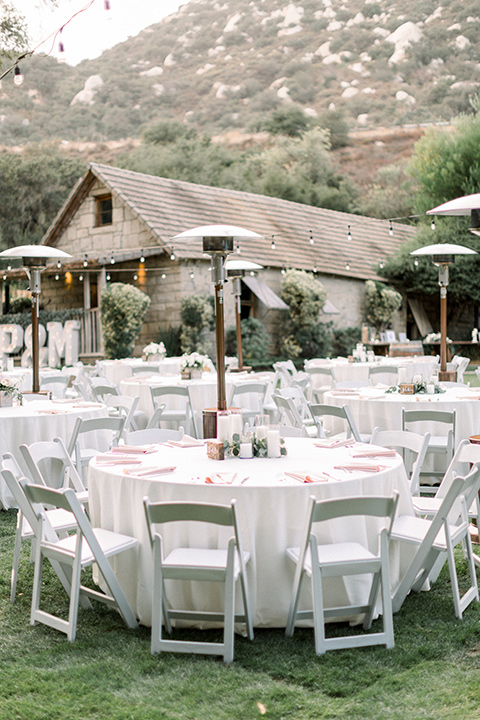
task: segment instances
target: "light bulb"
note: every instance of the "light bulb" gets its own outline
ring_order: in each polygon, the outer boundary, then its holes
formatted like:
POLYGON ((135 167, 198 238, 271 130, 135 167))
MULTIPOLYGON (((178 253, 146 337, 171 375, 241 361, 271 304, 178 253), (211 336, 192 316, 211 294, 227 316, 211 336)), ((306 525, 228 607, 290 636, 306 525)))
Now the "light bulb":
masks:
POLYGON ((145 263, 145 258, 143 254, 143 250, 140 258, 140 263, 145 263))
POLYGON ((419 262, 418 258, 415 258, 414 263, 415 267, 418 267, 419 263, 419 262))
POLYGON ((84 278, 83 274, 80 274, 79 277, 79 281, 82 282, 84 278))
POLYGON ((9 272, 12 268, 11 264, 9 263, 7 267, 7 269, 9 272))
POLYGON ((161 274, 161 278, 164 279, 166 278, 166 273, 164 272, 161 274))
POLYGON ((391 236, 393 236, 393 226, 392 221, 390 221, 389 234, 391 236))
POLYGON ((193 279, 195 277, 194 272, 193 270, 192 270, 189 275, 190 278, 193 279))
POLYGON ((282 275, 285 275, 286 271, 285 267, 282 267, 281 272, 282 275))
POLYGON ((14 71, 14 84, 17 86, 23 85, 24 77, 18 65, 16 65, 14 71))
POLYGON ((138 280, 138 276, 136 272, 133 276, 133 280, 136 281, 138 280))
POLYGON ((239 254, 240 254, 241 250, 240 245, 238 242, 236 248, 236 253, 239 254))
POLYGON ((170 257, 170 258, 173 262, 176 258, 175 254, 173 250, 174 249, 172 249, 170 257))
POLYGON ((106 278, 107 281, 110 281, 111 280, 111 276, 110 273, 107 273, 106 278))
POLYGON ((311 230, 310 232, 310 236, 309 241, 311 245, 314 245, 314 240, 313 235, 311 230))
POLYGON ((383 269, 384 265, 384 263, 382 259, 379 264, 380 269, 383 269))
POLYGON ((435 220, 436 219, 432 218, 431 225, 431 229, 432 231, 435 230, 435 220))
POLYGON ((345 265, 345 269, 348 270, 350 270, 350 265, 348 261, 347 261, 345 265))
POLYGON ((88 257, 86 253, 85 256, 83 263, 83 266, 86 267, 88 266, 88 257))
POLYGON ((317 273, 317 267, 315 263, 313 267, 313 272, 314 274, 317 273))
POLYGON ((274 239, 274 236, 272 236, 271 247, 272 250, 275 250, 276 247, 274 239))
POLYGON ((113 255, 113 253, 110 260, 110 262, 112 265, 115 264, 115 259, 113 255))
POLYGON ((6 280, 7 278, 6 274, 3 275, 3 280, 6 280))
POLYGON ((347 236, 348 241, 351 241, 352 240, 352 236, 350 228, 350 224, 348 227, 348 231, 347 236))
POLYGON ((59 275, 60 274, 56 273, 55 278, 56 281, 60 280, 59 279, 59 275))
POLYGON ((57 268, 60 269, 61 269, 61 262, 59 259, 57 262, 57 268))

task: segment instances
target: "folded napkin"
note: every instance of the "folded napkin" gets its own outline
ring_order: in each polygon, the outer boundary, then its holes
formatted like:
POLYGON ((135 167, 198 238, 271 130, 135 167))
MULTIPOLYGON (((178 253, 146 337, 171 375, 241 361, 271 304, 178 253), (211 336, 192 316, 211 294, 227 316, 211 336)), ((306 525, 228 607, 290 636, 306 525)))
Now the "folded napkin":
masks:
POLYGON ((66 414, 68 410, 52 409, 39 409, 35 411, 39 414, 53 414, 51 415, 58 414, 66 414))
POLYGON ((314 446, 321 448, 337 448, 345 446, 350 446, 355 444, 354 438, 350 438, 342 440, 336 439, 338 440, 325 438, 326 439, 319 439, 314 442, 314 446))
POLYGON ((390 449, 376 450, 372 448, 371 450, 364 450, 352 453, 352 458, 363 458, 386 457, 395 457, 397 452, 393 449, 390 449))
POLYGON ((88 401, 78 401, 76 402, 75 403, 75 407, 78 408, 87 408, 91 407, 100 408, 104 406, 103 403, 94 402, 88 401))
POLYGON ((117 456, 104 454, 106 455, 99 455, 95 456, 97 466, 118 465, 122 465, 141 464, 141 459, 127 456, 127 455, 122 456, 118 455, 117 456))
POLYGON ((130 454, 146 454, 156 452, 158 448, 154 445, 135 446, 123 445, 122 445, 111 448, 111 453, 130 454))
POLYGON ((232 484, 237 476, 237 472, 217 472, 215 473, 210 473, 210 475, 206 477, 205 482, 208 484, 232 484))
POLYGON ((336 479, 326 473, 319 473, 321 474, 313 473, 286 472, 284 475, 295 480, 302 483, 325 482, 336 479))
POLYGON ((166 466, 164 467, 153 467, 136 470, 138 469, 131 470, 125 468, 124 473, 135 476, 140 477, 148 477, 171 473, 175 471, 176 466, 166 466))
POLYGON ((188 435, 184 435, 182 439, 178 441, 174 440, 168 440, 167 444, 173 447, 179 447, 184 448, 195 447, 204 445, 205 440, 200 440, 192 437, 188 435))
POLYGON ((383 470, 387 469, 387 466, 381 465, 370 464, 360 463, 346 463, 341 465, 335 466, 335 469, 350 471, 360 470, 365 472, 374 473, 383 470))
POLYGON ((340 389, 334 389, 330 391, 331 395, 338 396, 346 395, 347 396, 354 396, 359 394, 358 390, 352 389, 344 389, 338 388, 340 389))

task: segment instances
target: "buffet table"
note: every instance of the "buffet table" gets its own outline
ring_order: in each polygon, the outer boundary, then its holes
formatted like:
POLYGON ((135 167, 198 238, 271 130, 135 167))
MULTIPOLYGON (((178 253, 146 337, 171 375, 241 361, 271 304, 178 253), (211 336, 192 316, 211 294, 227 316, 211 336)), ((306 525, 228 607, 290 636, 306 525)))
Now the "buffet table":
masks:
MULTIPOLYGON (((390 496, 395 490, 400 493, 399 513, 414 514, 403 462, 399 455, 358 460, 354 457, 357 452, 373 447, 360 445, 338 448, 317 447, 316 441, 305 438, 286 438, 287 456, 276 459, 261 458, 247 459, 230 458, 222 462, 208 459, 205 445, 191 447, 155 446, 155 451, 142 454, 141 463, 134 465, 101 465, 95 458, 89 465, 90 511, 93 525, 135 536, 140 541, 136 551, 112 559, 112 565, 131 606, 142 624, 151 626, 152 557, 142 502, 145 495, 154 501, 195 501, 227 504, 236 497, 243 548, 251 553, 248 574, 254 624, 258 627, 285 627, 295 569, 284 554, 287 547, 299 544, 304 524, 308 498, 312 494, 321 499, 349 496, 380 495, 390 496), (344 470, 340 466, 354 463, 374 465, 367 470, 344 470), (139 476, 149 468, 158 470, 156 475, 139 476), (161 474, 158 468, 175 467, 172 472, 161 474), (317 481, 305 483, 306 475, 317 481), (289 476, 290 472, 296 474, 299 480, 289 476)), ((192 542, 207 547, 215 547, 228 541, 228 529, 187 524, 179 527, 175 523, 164 527, 165 553, 169 552, 173 542, 192 542)), ((197 610, 220 601, 222 591, 215 585, 177 583, 168 590, 173 603, 180 603, 197 610)), ((365 597, 368 587, 358 579, 334 579, 328 586, 326 602, 342 603, 365 597)), ((391 544, 391 586, 396 586, 410 559, 412 549, 391 544)), ((375 545, 379 528, 377 520, 370 519, 368 523, 356 519, 354 526, 358 539, 375 545)), ((328 538, 341 540, 348 520, 331 521, 325 529, 328 538)), ((307 582, 302 602, 307 608, 311 600, 307 582)))
MULTIPOLYGON (((25 402, 23 406, 0 407, 0 457, 8 451, 19 459, 18 447, 22 444, 30 444, 40 441, 47 441, 59 436, 68 445, 77 417, 87 418, 102 417, 107 416, 107 408, 103 404, 84 401, 75 401, 37 400, 25 402)), ((16 506, 14 499, 11 495, 2 477, 0 475, 0 502, 5 509, 16 506)), ((91 438, 87 438, 91 447, 96 447, 90 444, 91 438)))

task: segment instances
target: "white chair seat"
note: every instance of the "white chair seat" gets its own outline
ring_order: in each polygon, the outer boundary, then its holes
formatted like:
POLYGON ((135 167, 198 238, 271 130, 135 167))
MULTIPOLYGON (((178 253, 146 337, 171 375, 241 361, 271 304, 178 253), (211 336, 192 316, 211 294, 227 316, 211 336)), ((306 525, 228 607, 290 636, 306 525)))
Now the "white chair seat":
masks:
MULTIPOLYGON (((370 562, 376 558, 376 556, 359 543, 353 542, 348 542, 344 543, 336 543, 329 545, 321 545, 321 554, 319 548, 319 561, 321 561, 322 567, 335 564, 337 566, 344 562, 348 564, 356 563, 364 561, 370 562)), ((309 548, 305 556, 304 567, 305 571, 311 576, 312 568, 310 550, 309 548)), ((300 547, 287 549, 287 555, 295 562, 297 562, 300 554, 300 547)))
MULTIPOLYGON (((56 508, 47 511, 46 514, 53 528, 58 532, 65 530, 70 530, 76 527, 77 524, 74 516, 72 513, 61 508, 56 508)), ((34 536, 34 531, 24 515, 22 525, 22 538, 30 538, 34 536)))
MULTIPOLYGON (((199 567, 203 569, 211 568, 213 570, 218 570, 225 571, 227 566, 228 554, 227 549, 216 549, 186 548, 180 547, 174 549, 163 561, 164 567, 174 566, 188 568, 190 571, 192 567, 199 567)), ((234 565, 234 576, 237 577, 240 571, 240 565, 238 561, 238 555, 236 555, 234 565)), ((244 562, 247 563, 250 558, 250 553, 243 551, 244 562)))
MULTIPOLYGON (((113 554, 135 547, 138 543, 136 539, 128 536, 113 532, 100 528, 92 528, 93 533, 103 552, 106 557, 113 554)), ((55 548, 63 550, 67 552, 75 553, 77 539, 77 535, 71 535, 55 543, 55 548)), ((81 559, 81 564, 85 567, 91 564, 95 560, 95 556, 84 537, 82 538, 81 559)))

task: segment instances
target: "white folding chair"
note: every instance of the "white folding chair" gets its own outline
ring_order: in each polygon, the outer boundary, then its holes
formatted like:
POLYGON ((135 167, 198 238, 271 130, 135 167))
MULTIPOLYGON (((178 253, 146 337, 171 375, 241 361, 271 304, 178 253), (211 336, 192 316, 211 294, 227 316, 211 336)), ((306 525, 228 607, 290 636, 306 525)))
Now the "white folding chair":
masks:
POLYGON ((324 393, 335 387, 337 383, 337 379, 333 368, 329 367, 310 365, 305 367, 305 372, 310 376, 310 393, 309 400, 319 403, 323 400, 324 393))
POLYGON ((83 467, 87 466, 90 460, 99 453, 109 451, 113 446, 117 446, 122 435, 125 422, 125 417, 82 418, 78 416, 67 449, 70 456, 75 458, 75 463, 78 473, 82 476, 83 467), (83 446, 82 438, 87 437, 87 447, 83 446), (94 437, 94 447, 88 446, 91 441, 94 437))
POLYGON ((375 385, 379 383, 383 383, 392 386, 398 384, 398 366, 392 365, 391 366, 385 365, 380 365, 376 366, 369 367, 369 379, 372 385, 375 385))
POLYGON ((300 429, 305 428, 310 437, 317 437, 317 426, 313 423, 305 423, 300 415, 296 406, 292 398, 284 397, 279 390, 278 392, 273 393, 272 398, 276 406, 280 416, 281 421, 294 427, 300 429))
POLYGON ((138 421, 141 417, 146 423, 146 415, 145 411, 137 410, 139 397, 133 397, 126 395, 118 395, 106 394, 103 400, 108 409, 109 415, 113 417, 119 417, 123 416, 125 418, 124 431, 132 431, 139 430, 138 421))
MULTIPOLYGON (((410 430, 421 432, 427 422, 430 434, 430 438, 427 455, 437 456, 443 456, 445 462, 443 470, 431 469, 421 471, 421 478, 443 478, 446 467, 452 460, 455 446, 456 416, 456 411, 428 410, 407 410, 402 407, 402 430, 410 430), (445 430, 445 434, 437 435, 434 431, 435 425, 440 425, 445 430)), ((434 494, 438 486, 439 485, 419 484, 422 492, 434 494)))
POLYGON ((132 375, 138 375, 140 376, 145 375, 160 374, 160 364, 149 364, 147 365, 142 365, 136 366, 134 365, 131 367, 132 375))
POLYGON ((105 397, 108 395, 120 395, 119 388, 114 384, 110 383, 107 379, 99 378, 92 378, 92 392, 94 397, 96 401, 104 402, 105 397))
POLYGON ((35 552, 35 568, 30 623, 34 625, 39 622, 66 633, 69 641, 75 641, 79 603, 81 597, 98 600, 112 607, 117 608, 129 628, 137 628, 137 621, 107 558, 135 548, 138 542, 135 538, 99 528, 93 528, 72 489, 56 490, 39 485, 30 484, 22 480, 21 485, 36 517, 34 528, 36 541, 35 552), (68 621, 40 608, 42 574, 44 558, 56 561, 69 570, 71 579, 68 621), (49 522, 44 505, 50 505, 72 513, 77 521, 76 533, 63 538, 57 536, 56 540, 52 538, 53 529, 49 522), (109 592, 105 593, 85 587, 81 583, 81 571, 96 563, 109 592), (50 528, 47 535, 46 527, 50 528))
POLYGON ((385 644, 389 649, 394 647, 394 636, 390 588, 388 550, 390 533, 398 501, 398 492, 392 497, 356 497, 319 501, 314 496, 310 497, 301 546, 287 549, 287 557, 295 563, 296 568, 285 635, 292 637, 296 621, 313 618, 314 622, 315 648, 317 654, 322 654, 327 650, 385 644), (366 574, 372 575, 368 602, 329 608, 324 607, 323 586, 330 578, 366 574), (330 617, 351 617, 360 614, 364 615, 363 629, 370 630, 381 583, 383 631, 330 638, 325 637, 325 620, 330 617), (372 549, 358 540, 354 529, 358 524, 352 520, 361 516, 370 522, 372 518, 384 519, 384 525, 376 535, 377 547, 372 549), (351 526, 354 535, 346 529, 344 539, 340 542, 325 543, 317 539, 316 532, 329 536, 328 526, 313 529, 317 523, 331 522, 338 518, 352 518, 351 526), (306 574, 311 580, 313 603, 313 610, 298 610, 301 587, 306 574))
POLYGON ((23 444, 19 447, 24 473, 35 484, 41 484, 58 489, 72 487, 81 503, 88 503, 88 492, 76 467, 61 438, 56 437, 53 441, 41 441, 29 445, 23 444))
POLYGON ((416 545, 417 550, 393 595, 393 612, 399 610, 410 591, 419 592, 427 580, 434 582, 445 561, 448 560, 451 585, 456 616, 461 620, 463 612, 473 600, 479 600, 478 589, 470 535, 466 502, 480 487, 480 469, 475 465, 473 469, 465 478, 458 476, 454 478, 436 513, 431 519, 402 515, 395 520, 392 530, 391 538, 401 542, 416 545), (459 543, 463 544, 469 567, 470 585, 467 591, 460 597, 454 554, 454 549, 459 543))
MULTIPOLYGON (((23 541, 32 541, 34 537, 34 530, 36 519, 31 507, 25 496, 20 480, 24 477, 12 454, 7 453, 3 456, 2 469, 2 475, 18 507, 11 577, 10 602, 15 602, 19 568, 21 545, 23 541)), ((62 509, 47 510, 47 516, 52 527, 60 536, 76 527, 76 520, 71 513, 62 509)), ((31 563, 34 559, 32 545, 31 563)))
POLYGON ((318 429, 318 436, 323 437, 348 438, 353 437, 358 442, 368 442, 366 436, 362 437, 358 431, 348 406, 345 405, 341 407, 323 404, 315 404, 309 403, 310 411, 318 429), (344 431, 337 433, 328 430, 325 426, 324 417, 330 417, 341 420, 345 429, 344 431))
POLYGON ((183 424, 194 437, 198 437, 192 401, 191 402, 190 390, 188 386, 170 385, 164 385, 150 388, 154 411, 159 404, 166 404, 161 416, 160 421, 175 422, 179 425, 183 424))
POLYGON ((418 495, 419 491, 419 479, 424 460, 428 449, 428 445, 430 437, 429 433, 422 435, 407 431, 381 431, 377 426, 372 433, 371 444, 394 449, 402 455, 409 480, 410 489, 411 495, 418 495))
POLYGON ((64 399, 66 396, 66 392, 71 380, 72 376, 59 373, 60 374, 41 378, 40 383, 40 390, 50 391, 54 398, 64 399))
POLYGON ((153 550, 153 611, 151 645, 152 653, 167 651, 222 655, 225 663, 232 663, 234 655, 234 622, 245 622, 248 638, 253 640, 253 628, 249 602, 246 569, 250 554, 242 549, 236 513, 236 501, 232 499, 231 506, 184 502, 174 503, 153 503, 146 497, 144 502, 147 525, 153 550), (226 549, 217 549, 193 547, 176 547, 164 558, 164 541, 156 526, 179 521, 183 522, 206 523, 232 528, 232 535, 226 549), (212 582, 221 582, 225 584, 224 612, 213 612, 171 609, 168 605, 165 590, 166 579, 186 581, 193 580, 212 582), (162 623, 168 633, 172 632, 171 620, 212 621, 224 623, 224 635, 222 643, 167 640, 162 637, 162 623), (240 579, 244 610, 244 615, 235 615, 235 582, 240 579))
POLYGON ((161 443, 171 440, 181 440, 184 435, 184 430, 182 426, 178 430, 158 428, 149 428, 125 433, 125 445, 135 445, 133 446, 150 444, 161 443))
POLYGON ((279 431, 280 437, 309 437, 308 431, 305 426, 299 428, 291 426, 285 425, 276 425, 275 428, 279 431))
POLYGON ((256 415, 264 413, 264 401, 268 385, 268 381, 252 381, 235 384, 232 388, 228 402, 228 407, 241 407, 243 419, 247 422, 254 419, 256 415), (244 402, 248 394, 248 405, 244 402))

